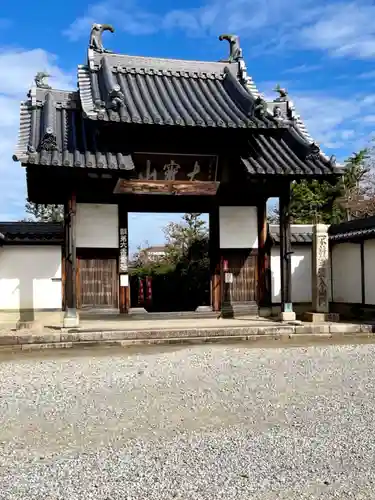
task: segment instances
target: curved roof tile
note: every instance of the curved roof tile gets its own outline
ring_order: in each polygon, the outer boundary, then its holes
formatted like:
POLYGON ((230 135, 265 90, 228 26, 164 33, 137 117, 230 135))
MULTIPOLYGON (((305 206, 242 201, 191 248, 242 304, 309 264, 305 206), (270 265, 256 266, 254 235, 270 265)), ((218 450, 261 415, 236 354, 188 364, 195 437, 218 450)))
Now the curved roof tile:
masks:
POLYGON ((78 66, 78 82, 83 111, 88 118, 96 120, 117 121, 148 124, 209 127, 253 128, 258 126, 275 128, 278 123, 270 116, 266 116, 262 119, 257 119, 253 112, 256 98, 244 89, 227 64, 221 63, 211 63, 125 56, 108 54, 96 58, 95 63, 87 66, 78 66))

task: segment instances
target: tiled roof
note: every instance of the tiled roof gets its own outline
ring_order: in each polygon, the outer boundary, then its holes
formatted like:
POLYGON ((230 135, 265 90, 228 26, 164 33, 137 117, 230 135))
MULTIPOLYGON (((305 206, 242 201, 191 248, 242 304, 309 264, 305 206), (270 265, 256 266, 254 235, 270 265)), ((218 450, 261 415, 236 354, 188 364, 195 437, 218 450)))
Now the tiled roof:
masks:
MULTIPOLYGON (((295 244, 312 244, 313 238, 312 227, 301 225, 302 226, 296 225, 291 225, 291 242, 295 244)), ((274 243, 278 244, 280 243, 280 239, 279 226, 277 225, 269 225, 269 229, 270 235, 274 243)))
MULTIPOLYGON (((78 92, 66 92, 44 89, 36 89, 34 95, 29 101, 21 105, 21 123, 18 147, 14 159, 25 163, 55 166, 99 168, 118 170, 131 170, 135 167, 125 141, 114 141, 108 149, 108 143, 102 144, 97 121, 83 118, 78 92)), ((249 132, 248 146, 242 149, 248 153, 242 156, 242 161, 250 174, 262 175, 266 174, 295 175, 310 175, 331 174, 336 172, 334 165, 318 156, 308 160, 309 149, 294 139, 288 129, 275 129, 271 130, 257 129, 249 132)))
MULTIPOLYGON (((208 62, 139 57, 97 51, 89 46, 87 64, 78 66, 78 91, 72 92, 54 90, 35 86, 31 89, 28 100, 21 104, 21 120, 18 144, 13 159, 24 164, 32 164, 132 170, 134 166, 131 155, 132 151, 127 150, 123 140, 118 144, 100 144, 99 127, 116 127, 116 123, 158 126, 233 129, 246 129, 242 133, 236 132, 236 137, 243 137, 247 134, 249 144, 231 149, 238 152, 238 160, 243 162, 251 175, 276 174, 298 176, 341 174, 343 169, 323 154, 308 134, 291 101, 283 96, 269 103, 264 100, 247 72, 243 58, 230 62, 208 62)), ((114 142, 117 133, 113 133, 114 142)))
POLYGON ((88 118, 109 121, 119 121, 129 123, 186 126, 246 128, 263 127, 276 127, 277 123, 271 115, 266 114, 262 117, 258 117, 253 112, 256 99, 239 83, 236 73, 237 66, 224 63, 174 60, 109 54, 99 56, 90 66, 78 66, 78 81, 83 111, 88 118))
POLYGON ((30 242, 34 243, 45 242, 62 243, 64 238, 63 225, 62 223, 39 222, 0 222, 0 233, 3 234, 5 243, 30 242))
POLYGON ((350 221, 345 222, 338 224, 331 225, 328 231, 330 240, 334 241, 357 240, 371 238, 375 238, 375 217, 368 217, 361 219, 357 219, 350 221))
POLYGON ((320 156, 310 157, 308 149, 293 137, 289 130, 280 130, 273 134, 259 132, 252 135, 248 142, 248 155, 242 155, 241 159, 250 174, 274 174, 302 176, 307 175, 330 175, 341 172, 334 164, 320 156))
POLYGON ((35 96, 31 101, 21 104, 21 121, 18 147, 13 159, 24 163, 57 166, 99 168, 130 170, 134 168, 131 156, 125 151, 108 152, 97 144, 97 136, 94 123, 90 120, 85 120, 82 115, 78 93, 41 89, 36 89, 35 96))

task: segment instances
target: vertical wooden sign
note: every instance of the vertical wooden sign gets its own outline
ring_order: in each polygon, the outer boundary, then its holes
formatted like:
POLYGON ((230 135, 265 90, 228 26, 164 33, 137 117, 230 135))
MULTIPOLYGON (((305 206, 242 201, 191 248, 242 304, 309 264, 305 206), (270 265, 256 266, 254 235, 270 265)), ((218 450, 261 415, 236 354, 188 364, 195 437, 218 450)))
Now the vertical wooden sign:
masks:
POLYGON ((129 277, 128 273, 129 269, 128 248, 128 213, 122 209, 120 204, 118 209, 119 231, 119 305, 120 313, 127 313, 130 307, 130 298, 129 277))
POLYGON ((128 273, 128 228, 126 227, 120 227, 119 242, 119 248, 120 252, 119 261, 119 270, 120 274, 124 273, 128 273))

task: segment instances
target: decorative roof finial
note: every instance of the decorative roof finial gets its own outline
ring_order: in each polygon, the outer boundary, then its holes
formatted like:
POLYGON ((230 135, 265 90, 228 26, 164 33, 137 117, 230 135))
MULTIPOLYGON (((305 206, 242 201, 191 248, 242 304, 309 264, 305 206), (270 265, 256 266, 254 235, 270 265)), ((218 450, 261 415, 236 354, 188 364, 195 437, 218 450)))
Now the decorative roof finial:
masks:
POLYGON ((240 48, 239 37, 235 35, 227 34, 223 34, 219 36, 219 40, 221 41, 225 40, 229 42, 230 46, 230 53, 229 58, 221 62, 227 62, 231 63, 234 62, 238 62, 241 58, 242 60, 242 49, 240 48))
POLYGON ((93 23, 90 35, 89 47, 94 50, 100 53, 111 53, 112 51, 104 49, 102 41, 102 33, 105 31, 109 31, 114 34, 114 29, 112 25, 106 24, 101 24, 93 23))
POLYGON ((318 160, 320 159, 321 151, 319 146, 314 142, 308 146, 308 148, 306 158, 306 160, 318 160))
POLYGON ((275 100, 277 102, 284 102, 288 100, 288 93, 286 89, 281 87, 278 83, 276 86, 273 90, 279 94, 279 98, 278 96, 275 100))
POLYGON ((53 88, 44 81, 44 80, 50 76, 48 73, 44 72, 38 72, 35 77, 34 79, 36 87, 39 88, 46 89, 50 89, 53 88))

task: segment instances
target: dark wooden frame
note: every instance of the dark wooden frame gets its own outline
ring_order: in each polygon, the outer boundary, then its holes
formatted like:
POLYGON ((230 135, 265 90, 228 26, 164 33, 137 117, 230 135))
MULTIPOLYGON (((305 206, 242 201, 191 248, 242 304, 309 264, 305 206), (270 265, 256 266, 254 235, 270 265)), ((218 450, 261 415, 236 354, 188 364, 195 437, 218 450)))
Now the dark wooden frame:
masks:
POLYGON ((220 269, 220 238, 219 215, 219 207, 215 205, 215 208, 209 212, 209 255, 211 279, 211 303, 213 311, 219 312, 221 308, 221 292, 220 269))
POLYGON ((65 203, 64 208, 64 258, 65 262, 64 267, 65 277, 64 282, 65 286, 64 301, 64 307, 66 316, 76 317, 77 301, 77 291, 76 274, 77 276, 76 257, 76 197, 75 193, 72 193, 65 203))
MULTIPOLYGON (((118 268, 119 264, 118 257, 118 248, 84 248, 78 247, 76 253, 77 254, 76 261, 76 292, 76 305, 77 309, 81 309, 82 305, 81 303, 80 290, 81 268, 80 264, 81 260, 92 259, 97 259, 104 260, 108 259, 112 260, 116 260, 116 271, 118 276, 118 268)), ((119 309, 119 290, 116 290, 116 303, 114 307, 115 309, 119 309)))
POLYGON ((291 190, 290 181, 283 183, 279 200, 280 206, 279 210, 280 214, 280 252, 281 274, 281 312, 290 312, 288 308, 292 306, 292 285, 291 262, 292 249, 291 244, 290 208, 291 190))
MULTIPOLYGON (((259 257, 259 253, 258 249, 250 248, 249 249, 243 248, 232 248, 230 249, 220 249, 220 267, 221 289, 221 304, 228 308, 228 305, 233 305, 236 301, 232 304, 231 298, 227 295, 229 287, 227 287, 224 281, 224 276, 225 270, 224 265, 224 261, 229 259, 231 254, 235 255, 243 251, 249 251, 248 257, 256 257, 257 261, 255 267, 255 287, 254 285, 255 301, 243 301, 249 303, 257 303, 259 306, 259 299, 258 295, 259 291, 259 287, 258 283, 259 277, 258 273, 259 271, 259 266, 258 261, 259 257)), ((228 272, 231 272, 235 269, 229 265, 228 272)), ((240 303, 241 301, 237 302, 240 303)))

